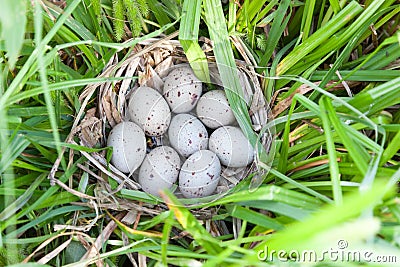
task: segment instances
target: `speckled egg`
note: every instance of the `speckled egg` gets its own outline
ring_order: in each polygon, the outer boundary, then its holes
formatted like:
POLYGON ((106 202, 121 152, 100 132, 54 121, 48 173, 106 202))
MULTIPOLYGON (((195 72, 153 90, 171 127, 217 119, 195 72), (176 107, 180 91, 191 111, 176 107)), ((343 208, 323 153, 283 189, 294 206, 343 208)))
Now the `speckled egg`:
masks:
POLYGON ((174 149, 168 146, 161 146, 154 149, 148 154, 146 156, 140 168, 138 181, 144 191, 153 195, 159 196, 159 192, 164 189, 170 189, 176 181, 178 177, 181 164, 179 155, 174 149))
POLYGON ((171 119, 170 111, 169 107, 167 103, 160 93, 153 89, 149 87, 142 86, 142 87, 137 88, 130 98, 129 102, 128 107, 129 116, 131 120, 139 125, 144 131, 146 135, 153 136, 160 136, 164 134, 167 130, 171 119))
POLYGON ((136 124, 132 122, 123 122, 116 125, 111 131, 108 137, 107 142, 107 146, 113 147, 113 152, 111 162, 114 166, 122 172, 127 173, 131 173, 135 171, 140 165, 143 161, 145 157, 146 153, 146 142, 145 135, 142 129, 136 124))
POLYGON ((191 68, 189 66, 185 67, 182 67, 175 69, 169 73, 165 80, 163 89, 163 93, 165 98, 171 109, 175 113, 185 113, 191 111, 196 105, 201 95, 202 91, 202 83, 195 75, 191 68))
POLYGON ((221 165, 219 160, 216 154, 208 150, 200 150, 191 155, 184 163, 181 168, 179 176, 179 188, 182 194, 187 198, 192 198, 203 197, 211 195, 215 190, 217 186, 220 177, 221 169, 221 165))
POLYGON ((254 155, 254 150, 247 138, 244 135, 240 128, 231 126, 225 126, 217 129, 212 133, 209 139, 209 149, 217 154, 222 164, 229 167, 245 167, 253 161, 254 155))
POLYGON ((202 95, 196 107, 196 112, 199 119, 208 127, 212 129, 215 129, 219 127, 233 124, 236 120, 228 101, 224 90, 212 90, 202 95))
POLYGON ((208 134, 206 129, 199 119, 189 114, 178 114, 172 118, 168 132, 168 135, 171 146, 177 150, 179 154, 185 157, 189 156, 198 150, 207 149, 208 145, 208 134))

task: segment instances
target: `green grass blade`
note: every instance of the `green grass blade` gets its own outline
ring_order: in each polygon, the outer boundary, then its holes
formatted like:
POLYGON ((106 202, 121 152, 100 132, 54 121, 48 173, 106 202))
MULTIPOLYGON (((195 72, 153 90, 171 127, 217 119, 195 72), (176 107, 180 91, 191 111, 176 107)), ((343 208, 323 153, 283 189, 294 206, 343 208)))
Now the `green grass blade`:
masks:
POLYGON ((221 252, 221 248, 216 239, 213 239, 211 235, 198 221, 191 212, 188 211, 178 200, 175 196, 168 192, 162 195, 165 202, 168 206, 170 210, 174 212, 175 217, 185 230, 190 233, 195 240, 211 255, 215 255, 221 252))
POLYGON ((338 0, 329 0, 330 4, 330 6, 331 6, 334 13, 337 14, 341 9, 340 4, 338 0))
POLYGON ((32 185, 27 188, 25 192, 13 203, 11 204, 5 209, 0 213, 0 221, 3 221, 15 214, 21 207, 27 203, 33 193, 34 190, 42 183, 46 176, 47 175, 40 175, 32 184, 32 185))
POLYGON ((307 210, 303 208, 291 206, 281 202, 280 202, 264 200, 262 201, 249 201, 241 202, 240 204, 247 207, 251 207, 255 208, 269 211, 297 220, 303 220, 307 217, 311 215, 312 211, 313 210, 307 210))
POLYGON ((289 142, 289 135, 291 130, 290 127, 291 123, 290 122, 290 117, 293 113, 294 109, 296 105, 296 101, 293 101, 290 108, 288 116, 289 119, 287 120, 283 134, 282 139, 281 149, 279 155, 279 161, 277 169, 280 172, 284 174, 286 173, 287 168, 288 150, 290 145, 289 142))
POLYGON ((315 0, 306 0, 302 18, 301 30, 302 34, 302 38, 303 42, 309 37, 311 30, 311 26, 313 19, 313 14, 316 2, 315 0))
POLYGON ((202 0, 189 1, 187 0, 183 2, 181 24, 180 22, 179 40, 183 48, 191 66, 194 72, 199 79, 207 83, 210 83, 210 79, 208 67, 208 63, 207 59, 198 42, 198 36, 200 20, 201 12, 201 4, 202 0))
MULTIPOLYGON (((384 82, 389 81, 400 76, 400 70, 358 70, 354 72, 347 70, 339 70, 339 72, 346 81, 352 81, 375 82, 384 82)), ((313 73, 309 79, 311 81, 319 81, 326 75, 327 71, 323 70, 322 71, 318 70, 313 73)), ((338 81, 339 79, 335 74, 330 79, 334 81, 338 81)))
MULTIPOLYGON (((380 8, 382 4, 384 4, 385 0, 376 0, 362 12, 362 14, 356 18, 356 20, 352 23, 350 27, 345 28, 344 32, 339 34, 338 36, 333 36, 327 41, 325 46, 318 48, 315 52, 315 57, 318 58, 322 55, 326 54, 328 51, 332 51, 338 49, 338 47, 342 46, 348 42, 352 38, 356 35, 357 31, 361 37, 362 33, 358 31, 362 30, 368 30, 367 26, 374 22, 375 19, 377 19, 377 16, 375 16, 375 12, 380 8)), ((347 7, 341 11, 344 11, 351 3, 355 2, 351 2, 347 7)))
MULTIPOLYGON (((61 139, 58 131, 58 127, 55 109, 54 104, 52 100, 48 86, 48 79, 44 61, 44 56, 45 50, 38 51, 38 58, 39 72, 41 83, 44 89, 44 96, 53 135, 56 146, 57 153, 59 156, 63 153, 60 145, 61 139)), ((39 45, 42 41, 42 31, 43 25, 42 8, 38 1, 36 1, 35 8, 35 16, 34 20, 35 30, 35 42, 39 45)), ((61 161, 64 169, 66 168, 66 164, 64 160, 61 161)))
MULTIPOLYGON (((391 11, 374 24, 374 28, 377 29, 378 29, 384 25, 389 21, 399 14, 400 10, 400 6, 396 6, 392 7, 385 10, 391 10, 391 11)), ((369 37, 371 33, 367 31, 364 34, 360 39, 360 40, 364 40, 369 37)), ((392 1, 385 1, 385 3, 384 5, 388 3, 391 4, 392 1)))
POLYGON ((271 169, 271 173, 279 178, 301 190, 319 199, 328 203, 331 203, 332 201, 330 198, 312 189, 307 187, 283 174, 273 169, 271 169))
MULTIPOLYGON (((400 76, 387 82, 379 85, 367 91, 362 92, 358 94, 353 98, 348 101, 348 104, 352 106, 362 112, 369 114, 374 114, 381 111, 386 108, 398 104, 400 101, 400 76)), ((349 107, 340 107, 336 110, 339 112, 345 112, 349 107)))
POLYGON ((45 200, 42 199, 41 203, 38 204, 35 209, 46 209, 49 207, 55 206, 62 205, 70 204, 72 202, 80 200, 78 199, 80 198, 76 196, 71 193, 64 191, 65 192, 60 192, 55 195, 50 196, 50 197, 45 199, 45 200))
MULTIPOLYGON (((265 70, 266 74, 270 77, 275 77, 276 75, 276 68, 279 63, 284 55, 294 46, 297 40, 294 40, 280 50, 276 55, 271 65, 271 67, 268 74, 268 69, 265 70)), ((273 79, 269 79, 265 81, 267 82, 266 88, 264 91, 264 95, 267 101, 271 101, 273 94, 274 87, 276 83, 277 82, 273 79)))
POLYGON ((327 41, 332 35, 341 29, 353 18, 357 15, 362 12, 362 8, 356 1, 351 2, 343 9, 331 20, 313 34, 305 41, 301 44, 292 50, 280 63, 277 68, 277 75, 282 75, 303 58, 314 50, 320 45, 327 41))
POLYGON ((253 1, 246 0, 245 2, 245 6, 247 3, 247 10, 241 9, 241 12, 237 15, 241 16, 243 12, 244 13, 243 16, 247 16, 247 21, 252 21, 257 15, 263 7, 266 1, 267 0, 253 1))
MULTIPOLYGON (((378 132, 378 128, 376 124, 363 113, 362 112, 362 108, 366 108, 365 106, 365 102, 363 103, 364 105, 359 105, 359 101, 353 101, 353 99, 347 102, 343 99, 327 91, 322 89, 315 84, 301 77, 287 76, 283 76, 283 78, 303 83, 317 91, 322 94, 325 95, 334 100, 341 105, 345 107, 345 109, 350 110, 359 116, 359 118, 365 120, 362 122, 378 132)), ((371 96, 364 94, 362 97, 362 101, 371 100, 371 96)), ((393 84, 388 82, 386 86, 384 86, 385 90, 393 84)), ((398 97, 393 100, 394 101, 398 100, 398 97)), ((339 107, 336 111, 339 112, 339 107)), ((390 93, 394 93, 391 90, 390 93)), ((389 96, 393 98, 393 95, 389 96)), ((356 95, 359 96, 360 94, 356 95)))
MULTIPOLYGON (((303 207, 307 207, 309 209, 313 209, 321 205, 321 200, 303 193, 297 192, 292 190, 288 190, 281 187, 272 185, 273 186, 262 186, 255 190, 250 193, 247 189, 236 193, 233 193, 219 200, 214 201, 212 204, 215 205, 220 205, 224 204, 244 202, 255 201, 271 201, 271 200, 290 205, 297 207, 301 202, 303 207)), ((279 172, 272 173, 280 178, 282 178, 275 174, 279 172)), ((274 172, 273 168, 270 172, 274 172)))
POLYGON ((162 234, 161 251, 162 262, 166 267, 167 263, 167 258, 168 244, 171 232, 173 225, 173 218, 172 213, 168 213, 169 216, 164 220, 164 225, 162 234))
POLYGON ((38 217, 30 222, 21 227, 19 227, 15 232, 12 232, 6 235, 5 238, 12 236, 14 234, 18 235, 23 233, 27 230, 32 227, 34 227, 42 223, 48 222, 50 220, 54 220, 57 216, 69 213, 70 212, 88 210, 88 208, 86 207, 76 206, 70 205, 72 206, 66 206, 52 210, 47 211, 47 212, 42 214, 38 217))
POLYGON ((398 131, 393 138, 389 143, 384 151, 380 162, 382 166, 384 164, 392 158, 400 149, 400 131, 398 131))
POLYGON ((257 225, 276 230, 280 230, 284 228, 284 226, 277 221, 276 220, 252 210, 242 207, 238 205, 226 205, 227 210, 229 214, 233 217, 241 219, 257 225))
MULTIPOLYGON (((332 17, 333 13, 334 14, 332 6, 330 5, 327 11, 326 12, 322 22, 321 21, 321 25, 325 25, 332 17)), ((341 0, 339 3, 341 7, 345 7, 343 6, 348 2, 345 0, 341 0)))
POLYGON ((12 70, 15 66, 16 62, 23 44, 26 27, 27 19, 27 1, 23 0, 15 0, 11 1, 1 1, 0 16, 0 37, 5 43, 5 47, 7 52, 8 64, 12 70))
POLYGON ((11 165, 14 160, 28 147, 30 143, 27 139, 20 135, 14 135, 13 137, 9 138, 9 140, 2 142, 5 146, 6 147, 0 147, 2 148, 0 161, 0 175, 2 175, 11 165))
MULTIPOLYGON (((391 62, 395 60, 400 56, 399 49, 399 44, 397 36, 393 36, 386 39, 372 52, 367 55, 361 57, 357 60, 344 64, 344 67, 349 68, 356 66, 351 73, 355 72, 362 68, 370 70, 380 69, 386 66, 391 62)), ((400 31, 396 34, 399 35, 400 31)))
MULTIPOLYGON (((149 6, 149 8, 156 18, 158 22, 160 25, 161 26, 167 25, 171 23, 171 21, 164 9, 161 2, 156 0, 148 0, 147 2, 149 6)), ((172 27, 166 30, 167 35, 168 34, 170 34, 174 32, 175 31, 174 27, 172 27)))
POLYGON ((358 141, 353 139, 349 139, 347 133, 343 124, 338 118, 336 114, 328 113, 328 116, 334 128, 341 140, 344 145, 348 151, 350 156, 353 160, 355 162, 356 166, 363 175, 367 173, 369 158, 368 160, 368 153, 361 146, 358 141))
MULTIPOLYGON (((51 186, 53 187, 48 188, 40 197, 28 206, 22 209, 15 216, 19 219, 26 215, 30 212, 40 208, 45 208, 47 207, 43 207, 43 203, 48 199, 52 197, 56 192, 60 190, 60 187, 56 186, 51 186)), ((83 163, 85 159, 81 158, 75 162, 73 166, 66 171, 59 179, 61 182, 65 183, 78 169, 76 165, 78 164, 82 164, 83 163)), ((54 201, 51 201, 46 204, 48 204, 47 208, 48 208, 56 204, 54 201)))
POLYGON ((326 147, 329 159, 329 164, 330 176, 332 184, 333 197, 336 205, 341 205, 343 201, 342 196, 342 192, 340 182, 341 182, 339 169, 337 161, 337 155, 334 141, 332 135, 331 129, 331 125, 327 114, 333 112, 335 112, 332 106, 327 97, 322 97, 319 102, 320 107, 321 111, 320 116, 322 120, 323 124, 324 132, 326 139, 326 147))
MULTIPOLYGON (((274 51, 274 50, 277 45, 282 34, 288 22, 288 18, 291 16, 286 16, 287 11, 290 5, 291 0, 284 0, 280 2, 276 11, 277 15, 275 17, 271 26, 271 30, 269 33, 266 46, 266 50, 260 60, 259 65, 262 66, 266 66, 270 59, 274 51)), ((256 2, 258 1, 253 1, 256 2)))
POLYGON ((237 20, 237 4, 233 2, 230 1, 229 3, 228 12, 228 17, 227 26, 229 34, 234 34, 235 30, 235 28, 237 20))
POLYGON ((315 115, 319 115, 320 114, 320 110, 317 104, 316 103, 312 101, 308 98, 300 94, 296 94, 293 99, 294 101, 298 101, 309 110, 313 112, 315 115))
POLYGON ((244 134, 248 139, 252 146, 260 149, 258 150, 260 160, 265 162, 268 159, 264 148, 262 145, 257 145, 259 142, 257 135, 253 131, 250 118, 244 98, 242 88, 240 84, 237 72, 237 68, 235 63, 232 49, 229 40, 228 32, 226 26, 225 19, 220 1, 214 0, 208 0, 204 2, 205 16, 211 39, 214 43, 214 53, 220 75, 226 94, 235 116, 244 134))
MULTIPOLYGON (((109 81, 117 81, 133 77, 112 77, 108 78, 97 78, 77 79, 69 81, 62 81, 58 83, 53 83, 48 85, 47 90, 51 92, 59 90, 66 90, 72 87, 82 87, 87 85, 99 83, 109 81)), ((14 96, 10 97, 10 103, 16 103, 22 101, 40 94, 44 93, 46 89, 42 86, 38 86, 29 90, 26 90, 14 96)))

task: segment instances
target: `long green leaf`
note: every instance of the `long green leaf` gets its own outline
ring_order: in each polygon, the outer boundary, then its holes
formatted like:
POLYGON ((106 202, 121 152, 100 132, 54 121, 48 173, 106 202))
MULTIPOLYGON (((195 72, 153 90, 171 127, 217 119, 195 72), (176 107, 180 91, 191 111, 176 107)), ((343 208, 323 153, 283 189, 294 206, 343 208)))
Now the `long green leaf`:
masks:
POLYGON ((213 239, 211 235, 199 222, 193 215, 193 214, 186 209, 178 200, 175 196, 168 192, 161 195, 169 208, 175 215, 175 217, 185 230, 189 232, 196 241, 211 255, 215 255, 221 252, 221 248, 216 239, 213 239))
POLYGON ((280 230, 284 228, 283 225, 278 222, 278 221, 261 214, 255 211, 242 207, 238 205, 226 205, 227 210, 230 215, 237 218, 248 221, 248 222, 268 228, 276 230, 280 230))
POLYGON ((5 141, 4 144, 6 144, 5 149, 3 147, 0 155, 0 175, 9 168, 14 160, 28 147, 30 143, 27 139, 20 135, 12 135, 14 136, 9 138, 8 142, 5 141))
MULTIPOLYGON (((60 155, 62 154, 62 150, 59 144, 61 141, 60 135, 58 129, 56 114, 53 101, 52 100, 48 86, 48 80, 46 66, 45 68, 44 56, 45 50, 38 51, 38 58, 39 74, 42 85, 44 89, 44 96, 48 113, 49 118, 54 140, 56 142, 56 146, 57 154, 60 155)), ((35 1, 35 16, 34 20, 35 30, 35 42, 39 44, 42 42, 42 31, 43 25, 42 8, 39 3, 39 1, 35 1)), ((66 169, 66 164, 63 158, 61 162, 63 166, 66 169)))
POLYGON ((303 41, 307 39, 311 31, 311 26, 313 18, 313 14, 315 6, 315 0, 306 0, 302 18, 301 30, 302 34, 302 39, 303 41))
POLYGON ((368 160, 369 162, 368 154, 365 150, 356 139, 350 138, 349 137, 346 132, 345 127, 339 119, 335 113, 329 112, 328 116, 334 128, 341 140, 347 150, 348 150, 349 154, 362 174, 365 175, 367 171, 368 167, 368 160))
POLYGON ((0 213, 0 221, 3 221, 15 214, 22 206, 26 204, 32 195, 34 191, 43 181, 45 179, 46 175, 40 175, 29 188, 25 190, 25 191, 19 198, 0 213))
POLYGON ((322 120, 323 124, 324 132, 326 139, 326 143, 327 151, 329 159, 329 164, 330 176, 332 183, 332 188, 334 200, 336 205, 341 205, 343 200, 342 199, 342 192, 340 182, 340 174, 338 165, 337 160, 337 155, 334 140, 332 136, 332 131, 330 122, 328 117, 328 113, 335 112, 332 105, 327 97, 322 97, 319 102, 320 108, 321 108, 321 112, 320 116, 322 120))
MULTIPOLYGON (((389 81, 400 76, 400 70, 359 70, 355 72, 347 70, 340 70, 339 72, 342 77, 345 77, 345 81, 357 81, 370 82, 374 82, 378 81, 383 82, 389 81)), ((326 75, 327 71, 315 71, 309 79, 312 81, 319 81, 326 75)), ((332 80, 336 81, 340 79, 335 75, 331 77, 331 81, 332 80)))
POLYGON ((210 79, 208 67, 208 62, 206 57, 204 53, 198 43, 198 37, 199 27, 201 12, 201 4, 202 0, 197 0, 191 1, 187 0, 183 2, 181 24, 180 22, 179 40, 183 48, 191 66, 194 72, 199 79, 207 83, 210 83, 210 79))
POLYGON ((337 0, 329 0, 331 6, 333 10, 333 11, 335 14, 339 12, 341 8, 340 5, 339 1, 337 0))
MULTIPOLYGON (((373 114, 386 108, 400 103, 400 77, 398 77, 373 88, 367 91, 362 92, 358 94, 353 98, 348 101, 348 103, 360 111, 369 114, 373 114)), ((346 112, 349 108, 341 106, 336 110, 339 112, 346 112)))
POLYGON ((271 201, 271 200, 290 205, 297 207, 301 202, 303 207, 307 206, 307 208, 312 209, 320 206, 322 202, 318 199, 309 195, 298 192, 292 190, 288 190, 278 186, 270 185, 268 186, 262 186, 255 190, 250 192, 248 190, 244 190, 239 192, 230 194, 219 200, 214 201, 212 204, 215 205, 220 205, 229 203, 233 203, 253 201, 271 201))
MULTIPOLYGON (((156 0, 148 0, 147 2, 149 6, 150 11, 153 13, 157 20, 160 25, 163 26, 171 23, 171 21, 161 2, 156 0)), ((167 35, 168 34, 170 34, 175 31, 174 27, 172 27, 166 30, 167 35)))
POLYGON ((275 17, 271 26, 271 30, 269 33, 266 46, 266 50, 260 60, 259 65, 262 66, 266 66, 269 61, 271 57, 288 22, 288 18, 291 16, 286 16, 287 11, 289 7, 291 0, 285 0, 280 2, 276 11, 277 15, 275 17))
POLYGON ((381 165, 382 165, 392 158, 400 149, 400 131, 398 131, 391 141, 389 143, 383 153, 381 160, 381 165))
POLYGON ((280 151, 278 167, 277 170, 282 173, 285 174, 287 169, 288 151, 290 145, 289 142, 289 135, 291 130, 290 127, 291 123, 290 122, 290 117, 293 113, 294 109, 296 105, 296 101, 293 101, 290 108, 288 116, 289 118, 285 125, 285 126, 282 138, 282 142, 280 151))
POLYGON ((8 235, 6 235, 6 238, 14 235, 14 234, 18 235, 24 232, 30 228, 38 225, 56 217, 63 214, 67 214, 70 212, 86 210, 88 209, 87 207, 75 206, 70 205, 72 206, 67 206, 55 209, 41 215, 34 220, 17 229, 15 232, 8 233, 8 235))
POLYGON ((27 0, 15 0, 11 1, 5 0, 0 0, 0 32, 0 38, 5 42, 5 46, 7 53, 8 59, 8 63, 12 70, 15 66, 16 62, 23 44, 26 27, 27 19, 27 0))
POLYGON ((290 52, 280 63, 277 68, 277 75, 281 75, 285 73, 293 66, 320 45, 327 41, 334 33, 338 31, 342 28, 353 18, 362 11, 362 7, 354 1, 351 2, 343 9, 331 20, 325 25, 314 33, 305 41, 290 52))
POLYGON ((217 0, 205 0, 204 3, 205 16, 210 35, 211 38, 214 44, 214 53, 220 75, 226 94, 235 116, 244 134, 249 140, 252 146, 259 149, 260 161, 267 162, 267 156, 264 147, 259 144, 258 136, 254 133, 245 100, 244 100, 242 88, 239 81, 237 68, 235 62, 232 49, 230 44, 221 2, 217 0))

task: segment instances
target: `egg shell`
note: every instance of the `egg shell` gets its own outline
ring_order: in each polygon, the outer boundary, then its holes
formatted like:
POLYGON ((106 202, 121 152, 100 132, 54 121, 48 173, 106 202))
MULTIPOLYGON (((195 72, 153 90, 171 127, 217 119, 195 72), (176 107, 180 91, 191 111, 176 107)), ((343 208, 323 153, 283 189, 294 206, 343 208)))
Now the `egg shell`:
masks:
POLYGON ((184 114, 177 114, 172 118, 168 132, 168 135, 171 146, 177 150, 179 154, 185 157, 189 156, 198 150, 207 149, 208 145, 208 133, 205 127, 200 120, 193 116, 192 115, 183 113, 184 114))
POLYGON ((217 154, 222 164, 229 167, 244 167, 248 165, 253 161, 254 157, 254 150, 247 138, 244 135, 240 128, 231 126, 225 126, 217 129, 210 135, 209 142, 209 149, 217 154))
POLYGON ((221 169, 221 165, 219 160, 216 154, 211 151, 207 150, 200 150, 191 155, 184 163, 181 168, 179 176, 179 188, 182 194, 187 198, 203 197, 211 195, 215 190, 218 184, 220 177, 221 169))
POLYGON ((144 191, 153 195, 159 196, 159 191, 165 189, 169 189, 173 186, 176 181, 178 177, 181 164, 180 158, 177 152, 172 148, 168 146, 161 146, 154 149, 148 154, 146 156, 140 168, 139 173, 139 177, 138 181, 144 191))
POLYGON ((161 94, 156 91, 157 90, 145 86, 143 86, 136 89, 130 98, 128 106, 128 109, 130 120, 138 124, 144 131, 146 135, 153 136, 160 136, 164 134, 167 130, 169 126, 171 118, 170 109, 167 103, 161 94))
POLYGON ((166 78, 164 82, 163 93, 164 96, 171 109, 175 113, 185 113, 191 111, 196 105, 202 93, 202 82, 196 77, 194 73, 190 67, 181 67, 171 71, 166 78))
POLYGON ((111 131, 108 137, 107 142, 107 146, 113 147, 113 153, 111 159, 111 163, 118 169, 122 172, 127 173, 133 173, 140 165, 144 159, 146 154, 146 142, 145 135, 142 129, 136 124, 132 122, 121 122, 114 127, 111 131))
POLYGON ((224 90, 212 90, 202 95, 197 104, 196 108, 196 112, 199 119, 208 127, 212 129, 215 129, 221 126, 225 126, 233 124, 236 120, 228 101, 224 90))

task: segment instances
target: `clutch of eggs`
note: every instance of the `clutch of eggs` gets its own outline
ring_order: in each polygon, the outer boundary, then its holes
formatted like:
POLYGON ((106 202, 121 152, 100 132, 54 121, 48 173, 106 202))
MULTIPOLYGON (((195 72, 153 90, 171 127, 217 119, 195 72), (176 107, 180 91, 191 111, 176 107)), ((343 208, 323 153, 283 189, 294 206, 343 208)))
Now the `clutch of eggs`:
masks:
POLYGON ((162 93, 152 88, 143 86, 136 89, 130 97, 128 105, 128 115, 129 121, 122 122, 114 127, 107 138, 107 146, 113 147, 111 163, 122 172, 130 174, 138 170, 138 181, 144 191, 158 197, 163 189, 173 189, 176 183, 183 196, 189 198, 211 196, 217 187, 221 172, 221 165, 228 167, 245 167, 253 161, 254 149, 239 128, 224 91, 218 89, 209 91, 202 95, 203 84, 194 74, 189 66, 173 69, 165 79, 164 86, 162 93), (168 137, 169 145, 164 145, 154 148, 146 154, 146 137, 168 137))

